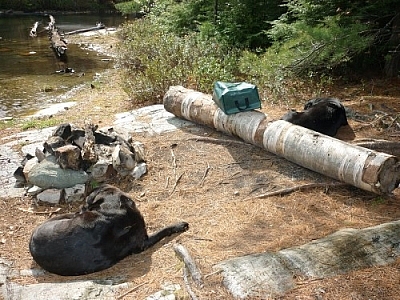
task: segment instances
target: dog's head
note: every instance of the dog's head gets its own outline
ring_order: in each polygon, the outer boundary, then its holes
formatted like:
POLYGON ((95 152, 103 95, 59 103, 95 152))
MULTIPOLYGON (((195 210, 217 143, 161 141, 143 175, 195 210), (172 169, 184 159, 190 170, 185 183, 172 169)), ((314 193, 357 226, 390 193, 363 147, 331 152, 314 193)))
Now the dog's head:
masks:
POLYGON ((117 188, 113 186, 104 184, 100 186, 94 190, 87 196, 86 200, 86 204, 83 206, 82 211, 96 211, 105 215, 112 214, 126 214, 127 210, 131 210, 135 209, 135 204, 132 200, 128 195, 117 188))

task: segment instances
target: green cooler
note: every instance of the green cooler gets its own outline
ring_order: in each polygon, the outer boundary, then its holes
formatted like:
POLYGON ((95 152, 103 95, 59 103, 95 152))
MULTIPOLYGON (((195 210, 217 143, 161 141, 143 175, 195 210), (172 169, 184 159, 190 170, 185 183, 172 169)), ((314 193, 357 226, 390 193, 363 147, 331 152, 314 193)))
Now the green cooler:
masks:
POLYGON ((231 83, 218 81, 214 83, 213 94, 213 100, 224 113, 228 115, 240 112, 248 111, 261 108, 261 104, 257 88, 255 85, 243 82, 237 83, 231 83))

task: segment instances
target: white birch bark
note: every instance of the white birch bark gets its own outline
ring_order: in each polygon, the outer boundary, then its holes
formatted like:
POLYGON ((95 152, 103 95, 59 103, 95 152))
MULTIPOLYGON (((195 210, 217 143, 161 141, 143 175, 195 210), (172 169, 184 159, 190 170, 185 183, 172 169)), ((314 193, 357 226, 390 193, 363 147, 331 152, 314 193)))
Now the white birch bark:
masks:
POLYGON ((186 119, 238 137, 245 141, 261 147, 271 152, 306 168, 357 187, 361 189, 379 194, 390 194, 397 188, 400 181, 400 165, 398 157, 349 144, 339 140, 293 124, 282 120, 269 122, 266 115, 258 111, 244 112, 226 116, 217 106, 209 95, 179 86, 172 86, 164 96, 164 108, 178 117, 186 119))

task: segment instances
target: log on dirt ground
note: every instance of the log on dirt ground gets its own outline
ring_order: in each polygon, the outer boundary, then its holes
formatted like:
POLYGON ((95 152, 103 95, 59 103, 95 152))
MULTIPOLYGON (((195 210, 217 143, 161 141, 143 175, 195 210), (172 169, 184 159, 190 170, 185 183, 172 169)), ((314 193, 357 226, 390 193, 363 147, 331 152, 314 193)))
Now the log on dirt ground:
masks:
POLYGON ((249 143, 256 145, 297 164, 306 168, 365 190, 380 194, 390 194, 397 188, 400 182, 400 163, 397 157, 384 153, 349 144, 339 140, 293 124, 282 120, 272 122, 268 121, 267 116, 261 112, 257 111, 243 112, 231 115, 227 115, 217 106, 209 95, 179 86, 172 86, 164 96, 164 106, 167 111, 172 113, 176 116, 216 129, 230 135, 236 136, 249 143))
POLYGON ((296 287, 297 283, 295 278, 302 278, 303 281, 320 279, 367 267, 387 265, 394 262, 400 255, 400 221, 396 221, 358 230, 354 229, 346 229, 338 231, 328 236, 300 246, 284 249, 279 252, 254 254, 224 261, 216 265, 216 269, 222 270, 225 285, 235 297, 240 299, 258 297, 264 299, 282 294, 296 287))

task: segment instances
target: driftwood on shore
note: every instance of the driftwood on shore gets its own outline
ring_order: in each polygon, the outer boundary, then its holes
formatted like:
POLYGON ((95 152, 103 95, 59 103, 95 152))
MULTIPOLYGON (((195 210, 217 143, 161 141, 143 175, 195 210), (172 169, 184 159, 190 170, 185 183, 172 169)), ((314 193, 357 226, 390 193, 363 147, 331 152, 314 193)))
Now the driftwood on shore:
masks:
POLYGON ((30 31, 30 34, 28 34, 32 37, 36 37, 37 35, 37 31, 39 23, 40 22, 35 22, 30 31))
MULTIPOLYGON (((77 30, 66 33, 61 34, 59 30, 56 26, 56 22, 55 18, 51 15, 49 15, 49 20, 50 18, 48 25, 44 29, 48 32, 48 36, 50 41, 50 46, 54 53, 58 63, 59 71, 57 72, 73 72, 72 68, 68 68, 68 59, 67 52, 68 48, 67 46, 67 42, 64 38, 65 35, 69 35, 101 29, 105 28, 105 25, 101 23, 97 23, 95 27, 77 30)), ((35 22, 33 26, 30 31, 29 35, 32 37, 36 37, 39 24, 39 22, 35 22)))
POLYGON ((264 113, 257 111, 252 111, 228 115, 224 114, 217 106, 210 96, 178 85, 169 89, 164 97, 164 108, 178 117, 211 127, 228 134, 236 136, 247 142, 261 147, 275 154, 306 168, 357 187, 361 189, 379 194, 390 194, 398 187, 400 180, 400 160, 395 156, 346 143, 342 141, 290 123, 282 120, 271 122, 264 113))
POLYGON ((93 31, 103 29, 105 28, 105 25, 101 23, 97 23, 95 27, 86 28, 82 29, 80 29, 68 32, 65 32, 64 35, 69 35, 81 33, 93 31))

